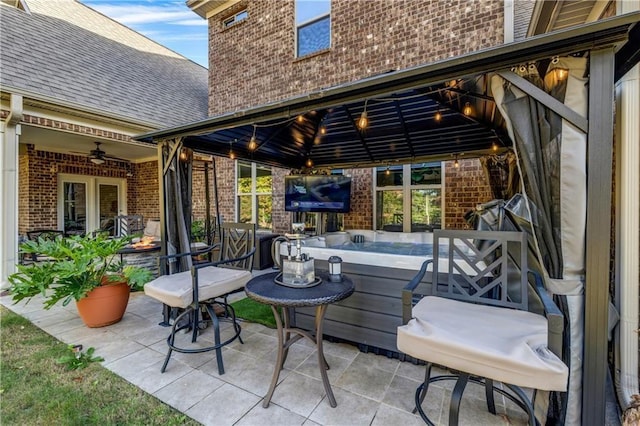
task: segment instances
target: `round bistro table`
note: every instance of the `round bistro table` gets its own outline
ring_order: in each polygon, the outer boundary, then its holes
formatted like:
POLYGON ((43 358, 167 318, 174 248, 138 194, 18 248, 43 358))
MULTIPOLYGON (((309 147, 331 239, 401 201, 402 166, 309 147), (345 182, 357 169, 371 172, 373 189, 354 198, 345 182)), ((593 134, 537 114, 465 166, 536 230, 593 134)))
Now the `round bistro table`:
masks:
POLYGON ((322 282, 316 286, 305 288, 294 288, 276 284, 274 280, 279 272, 275 272, 254 277, 245 285, 245 291, 248 297, 258 302, 270 305, 273 312, 277 326, 278 344, 278 354, 270 387, 263 403, 264 408, 268 407, 278 381, 279 376, 287 357, 289 347, 299 339, 306 338, 316 346, 318 355, 318 362, 324 388, 331 407, 336 407, 337 404, 330 385, 326 370, 330 368, 323 354, 322 339, 322 334, 323 321, 328 305, 344 299, 351 295, 354 291, 354 284, 349 278, 343 275, 343 281, 338 283, 329 281, 327 273, 317 273, 317 277, 321 278, 322 282), (298 307, 315 307, 315 334, 290 325, 290 314, 289 309, 298 307), (277 308, 283 309, 284 325, 277 308))

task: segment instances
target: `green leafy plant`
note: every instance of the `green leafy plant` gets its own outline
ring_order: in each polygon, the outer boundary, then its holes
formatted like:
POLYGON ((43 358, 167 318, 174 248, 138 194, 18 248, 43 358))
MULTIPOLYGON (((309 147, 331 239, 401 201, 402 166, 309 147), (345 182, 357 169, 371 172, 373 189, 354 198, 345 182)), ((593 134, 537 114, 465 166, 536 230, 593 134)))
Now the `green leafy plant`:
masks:
POLYGON ((127 237, 115 238, 99 233, 95 235, 60 237, 53 240, 38 239, 37 241, 25 241, 20 246, 20 252, 28 254, 37 254, 45 256, 51 260, 28 265, 17 265, 18 271, 8 277, 12 298, 16 303, 24 299, 29 299, 40 294, 45 298, 44 308, 49 309, 61 300, 65 306, 73 300, 81 300, 92 290, 107 283, 125 280, 134 288, 138 288, 153 278, 151 272, 141 267, 130 266, 122 267, 118 254, 131 240, 127 237))
POLYGON ((190 242, 200 242, 207 241, 209 237, 212 241, 216 234, 217 227, 215 218, 211 218, 208 226, 209 233, 207 233, 206 219, 202 220, 198 219, 192 221, 190 231, 190 242))
POLYGON ((68 370, 76 370, 86 368, 91 363, 104 361, 104 358, 97 356, 93 356, 96 348, 89 347, 86 352, 82 352, 82 345, 68 345, 69 352, 55 361, 59 364, 64 364, 68 370))

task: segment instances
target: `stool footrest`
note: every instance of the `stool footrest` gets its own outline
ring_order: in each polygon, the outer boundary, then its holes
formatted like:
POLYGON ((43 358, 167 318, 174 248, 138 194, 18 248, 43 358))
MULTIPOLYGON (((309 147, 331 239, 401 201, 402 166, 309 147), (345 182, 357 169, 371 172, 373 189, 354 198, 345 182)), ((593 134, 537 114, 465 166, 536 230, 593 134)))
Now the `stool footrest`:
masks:
MULTIPOLYGON (((421 405, 426 395, 422 393, 429 389, 429 384, 441 381, 453 380, 457 382, 452 396, 449 419, 449 426, 458 425, 459 403, 456 407, 455 400, 460 400, 466 384, 460 381, 471 382, 479 385, 486 386, 486 378, 471 376, 466 373, 442 375, 431 377, 426 377, 424 382, 417 387, 415 394, 415 398, 416 410, 424 421, 429 425, 433 426, 435 424, 428 418, 421 405), (460 393, 454 396, 458 392, 460 393)), ((510 400, 524 411, 529 416, 529 425, 533 426, 539 423, 535 420, 533 405, 531 401, 520 387, 506 383, 502 383, 514 393, 513 394, 502 389, 495 387, 492 380, 489 380, 491 390, 486 388, 486 395, 492 395, 492 392, 497 392, 510 400)), ((493 398, 487 399, 488 411, 495 415, 495 407, 493 403, 493 398)))

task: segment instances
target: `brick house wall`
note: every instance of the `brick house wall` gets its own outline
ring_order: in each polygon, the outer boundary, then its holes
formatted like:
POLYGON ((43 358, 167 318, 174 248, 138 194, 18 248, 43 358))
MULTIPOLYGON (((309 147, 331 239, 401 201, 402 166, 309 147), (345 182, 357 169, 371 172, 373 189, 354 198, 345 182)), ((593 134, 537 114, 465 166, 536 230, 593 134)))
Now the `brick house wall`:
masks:
POLYGON ((466 0, 429 2, 422 0, 333 0, 331 6, 332 47, 326 51, 299 59, 295 58, 294 0, 261 0, 249 2, 244 1, 210 18, 210 79, 209 114, 214 115, 289 98, 293 96, 387 72, 431 62, 503 43, 503 0, 478 0, 471 2, 466 0), (246 8, 249 18, 224 30, 220 21, 246 8))
POLYGON ((127 177, 127 164, 119 161, 108 161, 102 165, 96 165, 83 156, 36 150, 33 145, 27 144, 25 149, 21 149, 19 156, 18 206, 19 210, 18 216, 19 220, 18 231, 20 235, 25 235, 28 230, 39 229, 58 229, 57 205, 58 201, 58 173, 66 174, 127 179, 127 198, 128 214, 141 214, 146 218, 159 218, 158 174, 156 161, 132 165, 133 176, 127 177))
MULTIPOLYGON (((295 58, 295 17, 293 0, 262 0, 258 1, 243 1, 209 19, 210 59, 209 114, 215 115, 268 103, 387 72, 416 66, 503 43, 503 0, 428 2, 421 0, 333 0, 331 6, 331 48, 302 58, 295 58), (248 18, 228 28, 223 28, 221 21, 245 8, 248 13, 248 18)), ((454 169, 450 161, 446 167, 445 198, 445 222, 449 228, 466 228, 462 215, 476 204, 493 199, 478 160, 466 160, 460 169, 454 169)), ((353 176, 352 211, 344 217, 345 229, 371 229, 373 225, 373 186, 371 169, 344 171, 353 176)), ((221 158, 218 170, 218 182, 220 189, 221 212, 227 220, 234 217, 234 175, 233 162, 221 158)), ((284 212, 283 177, 289 172, 273 169, 273 223, 275 232, 284 232, 290 228, 291 214, 284 212)))
POLYGON ((158 180, 158 164, 156 160, 142 163, 132 164, 132 170, 133 176, 128 178, 128 184, 127 188, 128 192, 128 214, 138 214, 142 215, 146 225, 147 219, 160 219, 160 213, 159 185, 158 180))
POLYGON ((364 169, 354 169, 344 170, 344 174, 351 175, 352 179, 351 211, 344 215, 344 225, 345 229, 373 229, 373 185, 373 173, 369 167, 364 169))
POLYGON ((29 206, 30 189, 29 185, 22 185, 23 182, 28 182, 29 170, 29 158, 26 154, 26 149, 20 148, 18 159, 18 180, 19 184, 18 197, 18 226, 18 235, 26 235, 31 219, 31 212, 29 206))
POLYGON ((478 159, 463 159, 459 161, 459 167, 455 167, 453 162, 446 162, 445 167, 445 224, 446 228, 451 229, 470 229, 467 223, 464 219, 464 215, 478 204, 490 201, 494 198, 481 165, 478 159))

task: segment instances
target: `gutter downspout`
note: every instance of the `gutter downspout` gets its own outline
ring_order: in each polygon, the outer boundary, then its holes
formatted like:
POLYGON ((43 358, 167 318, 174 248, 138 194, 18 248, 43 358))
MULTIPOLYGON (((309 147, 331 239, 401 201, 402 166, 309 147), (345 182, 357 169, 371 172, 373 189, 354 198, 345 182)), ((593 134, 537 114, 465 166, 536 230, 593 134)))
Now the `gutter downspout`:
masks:
MULTIPOLYGON (((616 368, 615 375, 618 400, 624 412, 632 402, 632 395, 639 394, 638 369, 638 318, 639 314, 640 260, 640 171, 638 167, 640 160, 640 148, 638 144, 640 137, 640 124, 637 119, 640 114, 640 64, 636 66, 622 77, 616 88, 616 109, 617 113, 616 146, 617 181, 616 186, 616 266, 616 307, 620 313, 620 323, 616 330, 615 339, 616 355, 615 360, 616 368)), ((640 1, 633 2, 618 2, 617 10, 619 14, 640 10, 640 1)))
POLYGON ((0 187, 3 192, 2 199, 4 208, 0 209, 0 289, 5 289, 9 287, 8 276, 16 271, 18 247, 18 155, 19 139, 21 132, 21 123, 23 116, 23 96, 10 93, 10 110, 7 119, 0 124, 0 139, 2 143, 0 149, 0 162, 2 169, 0 176, 0 187))
POLYGON ((616 345, 618 352, 616 359, 616 379, 618 398, 623 409, 629 406, 632 394, 638 394, 638 335, 639 262, 640 252, 639 248, 640 230, 638 213, 640 210, 638 189, 640 180, 640 172, 637 167, 640 162, 640 150, 638 144, 640 137, 640 128, 637 118, 640 113, 640 66, 637 65, 621 79, 617 89, 617 105, 619 129, 616 133, 616 146, 618 170, 617 197, 617 223, 618 231, 616 247, 616 307, 620 313, 620 321, 616 336, 616 345))
POLYGON ((504 8, 503 6, 504 14, 504 27, 503 42, 504 44, 514 42, 514 23, 515 17, 514 4, 514 0, 504 0, 504 8))

